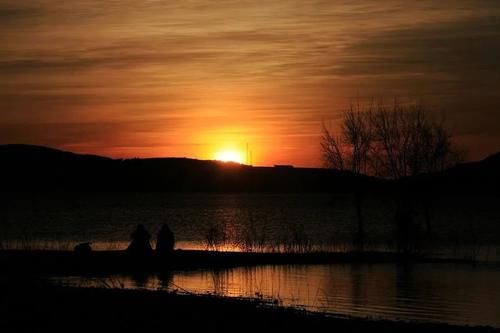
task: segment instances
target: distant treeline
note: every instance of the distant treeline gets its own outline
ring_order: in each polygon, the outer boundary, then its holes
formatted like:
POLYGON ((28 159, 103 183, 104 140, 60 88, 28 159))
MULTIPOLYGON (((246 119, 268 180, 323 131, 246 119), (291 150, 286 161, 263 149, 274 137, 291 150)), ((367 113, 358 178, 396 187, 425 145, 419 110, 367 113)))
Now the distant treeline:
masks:
POLYGON ((374 191, 389 190, 401 182, 424 190, 438 188, 442 190, 463 190, 497 192, 500 176, 500 154, 494 155, 480 162, 462 164, 443 172, 404 179, 397 182, 359 175, 350 172, 315 168, 257 167, 213 161, 206 161, 183 158, 113 159, 98 156, 77 154, 44 147, 25 145, 1 145, 0 150, 0 181, 1 191, 156 191, 191 192, 349 192, 355 184, 374 191))

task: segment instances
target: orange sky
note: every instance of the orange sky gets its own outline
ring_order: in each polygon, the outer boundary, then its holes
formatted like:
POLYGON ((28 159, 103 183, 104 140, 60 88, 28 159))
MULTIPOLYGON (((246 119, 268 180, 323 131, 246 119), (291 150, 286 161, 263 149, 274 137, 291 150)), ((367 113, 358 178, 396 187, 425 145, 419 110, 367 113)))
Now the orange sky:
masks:
POLYGON ((500 102, 500 3, 485 0, 405 1, 301 1, 295 0, 241 1, 228 0, 212 1, 77 0, 73 1, 37 0, 14 1, 0 0, 0 143, 26 143, 47 145, 73 151, 120 157, 179 156, 212 159, 219 150, 232 149, 244 151, 248 142, 256 165, 291 164, 302 166, 321 166, 319 140, 322 120, 335 126, 342 110, 352 99, 406 97, 423 99, 446 117, 458 140, 469 147, 473 159, 500 150, 500 124, 497 119, 500 102))

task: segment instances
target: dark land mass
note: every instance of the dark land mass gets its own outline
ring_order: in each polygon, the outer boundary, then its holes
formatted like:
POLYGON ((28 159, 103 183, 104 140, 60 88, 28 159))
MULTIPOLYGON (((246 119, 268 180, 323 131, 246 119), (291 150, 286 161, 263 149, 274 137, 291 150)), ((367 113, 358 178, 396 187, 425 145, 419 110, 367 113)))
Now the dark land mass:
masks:
POLYGON ((64 288, 50 286, 41 281, 5 280, 0 284, 0 307, 2 332, 154 332, 158 331, 205 332, 267 332, 271 331, 288 332, 412 332, 499 332, 491 327, 477 327, 455 326, 445 324, 415 323, 333 316, 300 310, 274 306, 273 302, 258 300, 170 293, 159 291, 83 288, 64 288))
POLYGON ((346 172, 316 168, 295 168, 290 166, 256 167, 238 164, 180 158, 113 159, 97 156, 76 154, 45 147, 25 145, 0 145, 0 181, 3 191, 153 191, 180 192, 343 192, 361 188, 368 191, 379 191, 392 190, 402 184, 412 187, 416 190, 473 191, 498 193, 500 186, 500 154, 493 155, 482 161, 462 164, 443 172, 407 178, 399 182, 393 182, 346 172))
POLYGON ((282 167, 253 167, 241 164, 180 158, 113 159, 89 155, 81 155, 38 146, 18 145, 0 145, 0 180, 3 189, 17 191, 28 190, 107 191, 156 191, 179 192, 306 192, 341 190, 346 189, 355 179, 364 178, 348 173, 322 169, 282 167))
POLYGON ((427 256, 414 254, 402 254, 386 252, 344 252, 340 253, 324 252, 296 253, 227 252, 188 250, 176 250, 168 256, 159 256, 154 254, 147 256, 135 256, 123 251, 96 251, 84 254, 68 251, 30 250, 2 250, 0 254, 0 266, 6 271, 29 276, 52 275, 94 274, 99 275, 115 274, 168 272, 172 270, 209 269, 218 269, 239 266, 268 265, 326 264, 345 263, 402 263, 406 264, 421 263, 466 263, 475 264, 476 262, 464 260, 435 258, 427 256))
POLYGON ((439 190, 445 192, 466 192, 471 195, 485 193, 500 195, 500 153, 496 153, 480 161, 471 162, 459 164, 451 168, 444 171, 428 174, 424 174, 401 180, 401 183, 408 185, 416 191, 435 190, 439 190))

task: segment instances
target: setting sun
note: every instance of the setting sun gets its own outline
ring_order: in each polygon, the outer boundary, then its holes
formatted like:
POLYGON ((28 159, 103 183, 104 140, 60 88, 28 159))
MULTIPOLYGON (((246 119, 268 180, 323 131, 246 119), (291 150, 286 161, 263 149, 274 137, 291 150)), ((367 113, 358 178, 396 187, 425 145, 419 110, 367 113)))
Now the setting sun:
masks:
POLYGON ((245 161, 242 153, 238 151, 234 150, 223 150, 225 151, 220 151, 215 154, 215 160, 216 160, 224 162, 233 162, 243 164, 245 161))

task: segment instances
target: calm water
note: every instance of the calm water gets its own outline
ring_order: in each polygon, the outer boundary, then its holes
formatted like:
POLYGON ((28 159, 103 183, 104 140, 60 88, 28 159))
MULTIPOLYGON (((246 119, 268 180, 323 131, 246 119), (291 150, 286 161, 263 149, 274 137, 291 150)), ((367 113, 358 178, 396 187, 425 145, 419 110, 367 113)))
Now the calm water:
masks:
MULTIPOLYGON (((238 240, 251 231, 268 243, 278 242, 288 237, 298 228, 303 231, 315 246, 348 251, 356 228, 356 216, 352 195, 314 194, 200 194, 131 193, 0 193, 0 239, 5 247, 70 248, 77 242, 92 241, 94 249, 121 249, 126 247, 131 232, 138 223, 142 223, 154 234, 162 223, 168 223, 176 235, 178 248, 206 248, 205 237, 210 226, 220 225, 227 236, 227 243, 220 249, 239 250, 238 240)), ((500 198, 474 196, 467 197, 434 198, 429 212, 432 224, 433 241, 455 256, 469 256, 473 252, 489 259, 500 258, 498 247, 500 236, 500 198)), ((394 217, 395 207, 393 199, 381 196, 366 197, 363 209, 368 249, 391 249, 394 245, 394 217)), ((421 236, 425 236, 424 210, 421 202, 415 201, 416 219, 421 236)), ((422 246, 428 246, 426 237, 421 237, 422 246)), ((435 246, 432 251, 442 250, 435 246)))
MULTIPOLYGON (((5 247, 20 248, 70 248, 77 242, 92 241, 94 249, 124 248, 128 242, 130 233, 138 223, 142 223, 154 234, 162 223, 168 223, 176 235, 178 248, 205 248, 204 237, 211 226, 220 225, 229 239, 222 250, 239 250, 238 239, 252 230, 269 243, 281 240, 300 227, 315 246, 327 246, 336 250, 348 250, 356 227, 356 214, 351 196, 324 194, 202 194, 128 193, 3 193, 0 202, 0 239, 5 247)), ((317 265, 313 266, 270 266, 213 271, 175 272, 169 276, 86 278, 78 277, 57 279, 61 283, 83 286, 94 285, 134 288, 164 289, 231 296, 260 297, 286 305, 301 306, 311 310, 323 311, 348 315, 445 322, 461 324, 484 324, 500 327, 500 273, 498 266, 430 265, 416 265, 409 267, 390 265, 317 265)), ((431 209, 433 241, 437 244, 425 249, 432 251, 443 251, 454 257, 470 257, 472 253, 478 257, 494 260, 500 258, 498 247, 500 240, 500 198, 472 196, 466 197, 433 198, 431 209)), ((394 202, 389 198, 377 196, 366 198, 363 208, 368 249, 391 249, 394 243, 394 202)), ((421 202, 415 202, 417 232, 425 235, 424 210, 421 202)))
POLYGON ((53 279, 56 283, 84 287, 93 286, 176 290, 180 292, 207 293, 227 296, 260 297, 266 300, 277 300, 281 305, 302 307, 309 310, 364 317, 371 317, 404 320, 413 320, 459 324, 500 326, 500 266, 484 265, 421 264, 409 266, 400 266, 392 264, 340 264, 342 265, 272 266, 237 268, 215 271, 182 271, 163 276, 117 276, 106 278, 70 277, 53 279))

